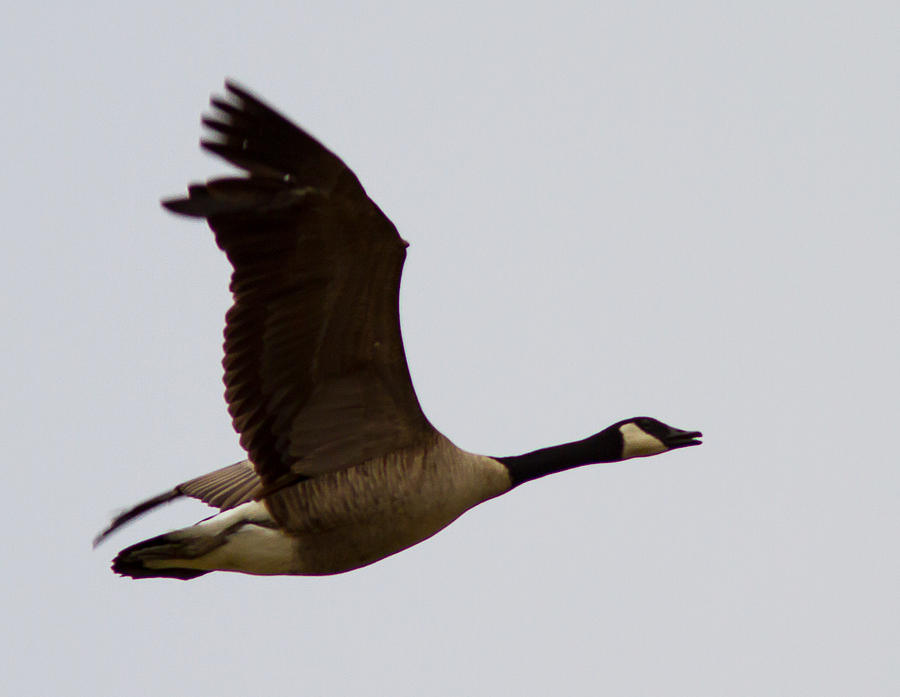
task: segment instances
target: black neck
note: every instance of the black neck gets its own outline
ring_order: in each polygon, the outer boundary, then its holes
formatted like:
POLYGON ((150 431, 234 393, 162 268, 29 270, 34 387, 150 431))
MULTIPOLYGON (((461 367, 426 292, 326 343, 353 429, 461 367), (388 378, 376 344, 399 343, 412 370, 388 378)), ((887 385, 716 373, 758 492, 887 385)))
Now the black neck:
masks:
POLYGON ((613 462, 621 459, 622 447, 621 433, 616 428, 610 428, 583 440, 542 449, 521 455, 493 458, 507 466, 514 487, 524 482, 554 473, 584 465, 605 462, 613 462))

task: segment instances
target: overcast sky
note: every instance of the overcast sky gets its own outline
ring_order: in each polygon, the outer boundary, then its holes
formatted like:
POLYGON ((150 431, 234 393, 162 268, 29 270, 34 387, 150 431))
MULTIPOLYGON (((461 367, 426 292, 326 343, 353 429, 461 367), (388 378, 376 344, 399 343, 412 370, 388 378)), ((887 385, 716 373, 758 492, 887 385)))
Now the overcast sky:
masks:
POLYGON ((0 673, 9 695, 348 695, 883 696, 900 694, 900 472, 897 461, 900 373, 898 4, 894 2, 564 2, 192 3, 161 1, 145 3, 11 3, 0 26, 3 81, 0 175, 4 251, 0 259, 5 504, 0 673), (230 170, 197 149, 200 115, 227 75, 238 79, 338 152, 410 243, 402 290, 402 326, 413 379, 427 417, 461 448, 505 456, 589 435, 622 418, 644 413, 706 434, 704 445, 655 458, 582 468, 537 481, 479 507, 427 542, 364 570, 328 578, 262 578, 218 572, 191 582, 121 580, 107 568, 118 548, 209 515, 199 502, 180 503, 145 518, 93 551, 90 539, 120 508, 243 457, 221 398, 221 329, 228 304, 228 266, 204 224, 166 214, 157 202, 193 181, 230 170))

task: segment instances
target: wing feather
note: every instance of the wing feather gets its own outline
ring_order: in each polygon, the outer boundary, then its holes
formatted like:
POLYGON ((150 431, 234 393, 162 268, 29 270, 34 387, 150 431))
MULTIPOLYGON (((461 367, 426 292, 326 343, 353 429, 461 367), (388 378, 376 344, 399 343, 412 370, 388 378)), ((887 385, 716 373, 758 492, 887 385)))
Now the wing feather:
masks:
POLYGON ((227 99, 212 98, 213 114, 202 121, 215 139, 203 139, 202 146, 247 172, 245 177, 220 178, 189 186, 187 197, 163 201, 175 213, 206 218, 234 269, 231 282, 234 304, 226 316, 223 366, 226 399, 234 425, 267 492, 308 477, 339 470, 418 442, 432 431, 414 394, 402 345, 398 309, 399 289, 406 245, 391 222, 369 198, 355 176, 340 159, 306 133, 236 84, 227 82, 227 99))

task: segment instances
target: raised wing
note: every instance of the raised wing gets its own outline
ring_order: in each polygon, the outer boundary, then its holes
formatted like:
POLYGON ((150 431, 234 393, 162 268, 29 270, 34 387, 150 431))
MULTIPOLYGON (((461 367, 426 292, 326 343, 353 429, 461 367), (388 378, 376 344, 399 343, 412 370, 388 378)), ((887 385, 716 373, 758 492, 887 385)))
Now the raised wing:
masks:
POLYGON ((228 99, 212 98, 213 114, 202 121, 216 138, 201 140, 201 146, 246 171, 245 177, 220 179, 189 186, 189 196, 162 202, 175 213, 206 218, 234 269, 231 285, 235 303, 226 315, 224 368, 225 398, 240 440, 268 492, 321 473, 338 470, 421 441, 432 430, 415 397, 402 345, 397 301, 406 244, 380 209, 369 199, 353 172, 336 156, 288 120, 235 84, 226 82, 228 99))

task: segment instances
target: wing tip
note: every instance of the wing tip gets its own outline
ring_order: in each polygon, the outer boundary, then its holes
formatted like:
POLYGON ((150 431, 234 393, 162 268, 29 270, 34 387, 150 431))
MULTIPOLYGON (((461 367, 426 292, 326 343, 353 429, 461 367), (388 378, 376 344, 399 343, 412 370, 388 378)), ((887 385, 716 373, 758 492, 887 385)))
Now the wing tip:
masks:
POLYGON ((184 495, 176 488, 175 488, 144 501, 116 515, 107 527, 95 536, 92 546, 95 548, 99 545, 116 530, 154 508, 184 495))

